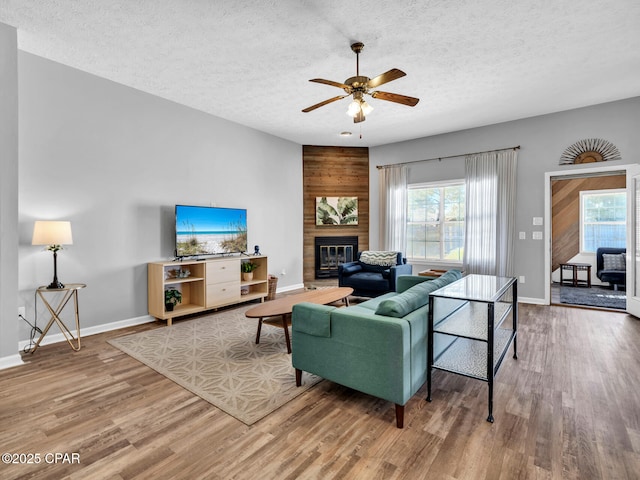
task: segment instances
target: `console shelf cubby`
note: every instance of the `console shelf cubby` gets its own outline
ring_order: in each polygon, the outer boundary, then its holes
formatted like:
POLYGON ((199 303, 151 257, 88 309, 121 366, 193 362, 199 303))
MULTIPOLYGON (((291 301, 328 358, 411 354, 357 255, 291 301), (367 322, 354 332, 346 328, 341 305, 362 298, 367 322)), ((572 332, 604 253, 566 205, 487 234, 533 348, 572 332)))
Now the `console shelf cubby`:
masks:
POLYGON ((242 257, 238 256, 186 261, 154 262, 148 263, 148 309, 150 316, 167 321, 167 325, 171 325, 174 318, 234 304, 255 300, 263 301, 268 294, 268 265, 266 256, 242 257), (164 291, 173 287, 182 293, 182 302, 177 304, 172 311, 167 311, 164 304, 164 291), (258 265, 251 281, 242 281, 241 262, 250 261, 258 265))

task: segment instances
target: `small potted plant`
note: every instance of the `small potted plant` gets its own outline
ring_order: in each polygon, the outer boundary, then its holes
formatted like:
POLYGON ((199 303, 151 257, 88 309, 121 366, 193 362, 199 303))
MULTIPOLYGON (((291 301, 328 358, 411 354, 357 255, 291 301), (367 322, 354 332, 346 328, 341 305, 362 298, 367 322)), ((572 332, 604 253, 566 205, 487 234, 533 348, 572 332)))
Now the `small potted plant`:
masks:
POLYGON ((243 274, 243 280, 246 281, 251 281, 253 278, 253 271, 258 268, 258 264, 254 263, 250 261, 246 261, 241 263, 241 270, 243 274))
POLYGON ((175 289, 166 289, 165 292, 165 305, 166 311, 173 311, 176 304, 182 302, 182 295, 180 291, 175 289))

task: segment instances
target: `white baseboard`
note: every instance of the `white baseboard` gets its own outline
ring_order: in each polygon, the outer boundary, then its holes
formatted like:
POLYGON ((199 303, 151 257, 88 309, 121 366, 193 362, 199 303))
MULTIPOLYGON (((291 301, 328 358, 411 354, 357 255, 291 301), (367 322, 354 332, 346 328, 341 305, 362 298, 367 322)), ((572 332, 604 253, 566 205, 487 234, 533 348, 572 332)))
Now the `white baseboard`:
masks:
MULTIPOLYGON (((81 337, 84 337, 146 323, 154 322, 155 318, 148 315, 142 316, 91 327, 81 328, 81 337)), ((65 341, 66 339, 62 333, 58 333, 45 336, 45 337, 40 345, 46 345, 65 341)), ((5 357, 7 360, 0 358, 0 369, 22 364, 20 355, 16 355, 19 363, 15 363, 14 356, 5 357)), ((300 289, 304 289, 304 284, 300 284, 276 289, 277 292, 283 292, 300 289)), ((29 340, 19 341, 19 352, 29 345, 29 340)), ((74 336, 78 335, 74 329, 70 331, 74 336)))
POLYGON ((304 289, 304 284, 296 284, 298 285, 293 285, 280 288, 276 288, 276 293, 280 293, 285 292, 296 290, 300 290, 304 289))
MULTIPOLYGON (((106 332, 146 323, 154 322, 155 318, 148 315, 123 320, 101 325, 91 327, 81 328, 81 338, 84 337, 106 332)), ((40 345, 46 345, 65 341, 66 339, 62 333, 46 335, 40 345)), ((27 340, 19 341, 19 350, 21 351, 31 343, 27 340)), ((77 336, 77 332, 71 329, 71 333, 75 336, 77 336)))
POLYGON ((541 305, 548 305, 544 298, 524 297, 518 297, 518 303, 534 304, 541 305))
POLYGON ((21 365, 24 365, 20 353, 0 358, 0 370, 9 368, 21 365))

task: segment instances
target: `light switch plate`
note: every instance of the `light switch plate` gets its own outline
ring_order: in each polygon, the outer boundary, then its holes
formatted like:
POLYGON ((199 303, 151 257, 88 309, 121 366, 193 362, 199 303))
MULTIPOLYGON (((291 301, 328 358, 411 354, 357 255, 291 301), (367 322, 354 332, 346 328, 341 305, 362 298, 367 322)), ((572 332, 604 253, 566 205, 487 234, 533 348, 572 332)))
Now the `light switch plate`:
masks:
POLYGON ((543 238, 543 232, 539 231, 536 231, 532 232, 532 239, 537 240, 542 240, 543 238))
POLYGON ((526 239, 526 232, 519 232, 519 239, 524 240, 526 239))
POLYGON ((533 217, 533 225, 538 226, 544 225, 543 224, 543 217, 533 217))

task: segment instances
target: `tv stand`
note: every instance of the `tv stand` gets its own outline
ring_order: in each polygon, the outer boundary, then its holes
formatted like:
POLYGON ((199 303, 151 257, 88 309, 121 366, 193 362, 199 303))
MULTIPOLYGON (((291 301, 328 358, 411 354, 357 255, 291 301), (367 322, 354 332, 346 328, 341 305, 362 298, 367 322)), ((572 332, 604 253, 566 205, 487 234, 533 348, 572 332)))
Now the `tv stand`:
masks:
POLYGON ((165 320, 170 327, 174 318, 258 299, 262 302, 268 294, 268 264, 266 256, 255 256, 248 258, 238 256, 230 257, 224 257, 189 260, 180 260, 165 262, 152 262, 148 264, 148 313, 159 320, 165 320), (164 302, 164 291, 172 288, 178 290, 182 293, 182 302, 176 305, 173 311, 167 311, 164 302), (241 263, 249 260, 258 265, 251 281, 242 281, 241 263), (178 270, 187 270, 191 273, 185 277, 175 276, 178 270))

